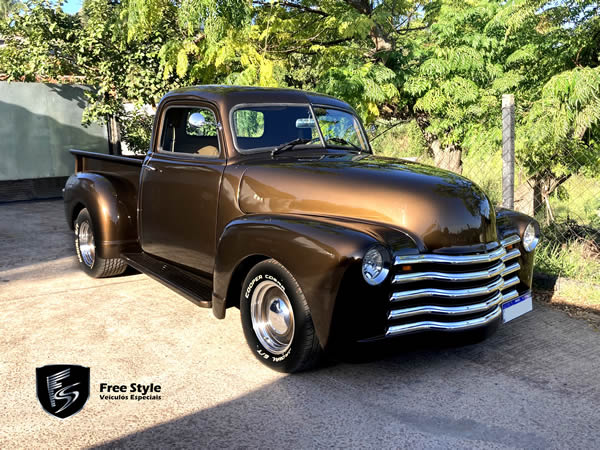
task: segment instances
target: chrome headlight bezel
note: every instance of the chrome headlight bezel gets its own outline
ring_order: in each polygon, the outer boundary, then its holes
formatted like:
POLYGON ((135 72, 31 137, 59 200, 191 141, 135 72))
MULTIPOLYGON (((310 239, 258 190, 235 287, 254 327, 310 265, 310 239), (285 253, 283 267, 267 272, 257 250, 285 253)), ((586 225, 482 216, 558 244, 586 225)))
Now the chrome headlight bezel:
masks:
POLYGON ((524 249, 528 252, 532 252, 536 248, 539 241, 539 233, 538 228, 532 220, 526 227, 523 233, 521 241, 524 249))
POLYGON ((379 285, 385 281, 390 271, 391 258, 386 248, 381 245, 374 245, 368 249, 363 257, 361 265, 361 273, 366 283, 372 286, 376 286, 379 285))

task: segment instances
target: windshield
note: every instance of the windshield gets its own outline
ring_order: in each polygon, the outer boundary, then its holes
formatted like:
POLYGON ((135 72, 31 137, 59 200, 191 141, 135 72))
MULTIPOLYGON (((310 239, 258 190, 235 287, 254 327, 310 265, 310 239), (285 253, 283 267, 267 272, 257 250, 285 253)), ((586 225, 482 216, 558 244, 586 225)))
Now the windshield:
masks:
POLYGON ((353 114, 345 111, 324 107, 314 107, 317 121, 313 115, 311 109, 308 105, 250 105, 237 108, 232 112, 232 132, 235 138, 237 148, 242 152, 266 150, 270 151, 292 141, 305 140, 299 147, 303 148, 321 148, 325 146, 321 137, 321 133, 328 147, 356 149, 368 152, 368 145, 359 121, 353 114))
POLYGON ((340 146, 356 147, 364 151, 368 150, 367 141, 363 134, 361 126, 356 116, 348 112, 331 108, 315 107, 314 109, 323 137, 329 146, 340 146))

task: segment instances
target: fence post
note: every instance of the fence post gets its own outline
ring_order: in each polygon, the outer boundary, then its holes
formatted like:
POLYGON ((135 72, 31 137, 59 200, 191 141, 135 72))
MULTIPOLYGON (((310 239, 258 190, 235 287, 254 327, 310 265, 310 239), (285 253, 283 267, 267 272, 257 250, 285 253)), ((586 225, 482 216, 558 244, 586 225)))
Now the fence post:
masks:
POLYGON ((502 154, 502 204, 505 208, 514 209, 514 174, 515 152, 515 112, 514 95, 505 93, 502 97, 502 139, 503 143, 502 154))

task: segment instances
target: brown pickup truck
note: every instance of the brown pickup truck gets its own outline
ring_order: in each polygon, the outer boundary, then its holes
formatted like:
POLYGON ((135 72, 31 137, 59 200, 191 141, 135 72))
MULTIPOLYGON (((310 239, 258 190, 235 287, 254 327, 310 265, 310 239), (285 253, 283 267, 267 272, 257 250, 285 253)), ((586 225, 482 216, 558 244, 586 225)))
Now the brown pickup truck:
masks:
POLYGON ((432 167, 373 155, 362 124, 349 104, 328 96, 294 90, 217 86, 203 86, 177 90, 166 95, 158 105, 149 153, 143 158, 103 155, 74 150, 77 172, 69 178, 64 192, 66 219, 75 232, 76 252, 83 270, 93 277, 119 276, 128 265, 162 282, 200 306, 211 307, 216 318, 224 319, 227 308, 240 307, 242 324, 248 344, 256 357, 276 370, 291 372, 312 368, 332 342, 367 342, 419 332, 435 333, 489 331, 531 309, 532 266, 540 229, 535 219, 511 210, 495 209, 481 189, 464 177, 432 167))

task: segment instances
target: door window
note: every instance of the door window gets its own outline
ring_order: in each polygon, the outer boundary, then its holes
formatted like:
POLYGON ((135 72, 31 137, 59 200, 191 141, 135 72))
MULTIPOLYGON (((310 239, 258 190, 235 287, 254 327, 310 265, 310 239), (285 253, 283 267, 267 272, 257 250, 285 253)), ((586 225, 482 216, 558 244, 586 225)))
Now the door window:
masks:
POLYGON ((159 151, 165 152, 180 153, 210 158, 215 158, 220 155, 217 131, 217 121, 213 112, 207 108, 179 107, 171 107, 166 110, 163 116, 162 130, 159 151))

